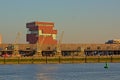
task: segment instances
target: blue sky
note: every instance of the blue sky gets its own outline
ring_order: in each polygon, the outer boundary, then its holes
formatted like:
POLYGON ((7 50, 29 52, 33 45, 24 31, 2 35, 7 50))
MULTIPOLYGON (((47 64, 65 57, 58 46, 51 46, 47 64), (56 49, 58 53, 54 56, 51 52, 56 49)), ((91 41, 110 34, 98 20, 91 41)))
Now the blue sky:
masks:
POLYGON ((108 40, 111 39, 119 39, 120 37, 120 0, 0 0, 0 34, 2 34, 3 39, 3 43, 13 43, 17 35, 17 32, 21 32, 21 37, 19 41, 19 43, 26 43, 26 32, 27 34, 26 24, 27 22, 38 21, 45 21, 54 22, 55 24, 55 29, 59 30, 58 31, 58 38, 62 31, 64 31, 64 35, 63 40, 64 43, 103 43, 108 40))

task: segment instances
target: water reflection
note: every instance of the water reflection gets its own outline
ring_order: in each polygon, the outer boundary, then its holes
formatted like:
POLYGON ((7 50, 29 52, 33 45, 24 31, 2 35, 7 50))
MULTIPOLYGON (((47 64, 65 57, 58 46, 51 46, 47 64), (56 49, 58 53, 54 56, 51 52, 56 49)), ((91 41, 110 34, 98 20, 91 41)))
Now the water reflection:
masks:
POLYGON ((100 80, 119 80, 120 78, 119 73, 120 75, 119 66, 120 68, 120 63, 109 63, 109 69, 104 69, 104 64, 102 63, 97 64, 97 63, 88 63, 84 64, 30 64, 8 65, 0 65, 0 80, 97 80, 95 79, 100 80))
POLYGON ((53 80, 51 77, 46 74, 42 73, 38 73, 40 74, 37 74, 37 79, 42 80, 53 80))
POLYGON ((55 76, 54 72, 58 72, 57 71, 59 67, 55 65, 53 66, 46 65, 44 66, 43 66, 39 69, 43 69, 39 72, 38 71, 37 78, 39 80, 54 80, 53 76, 53 74, 55 78, 55 76))

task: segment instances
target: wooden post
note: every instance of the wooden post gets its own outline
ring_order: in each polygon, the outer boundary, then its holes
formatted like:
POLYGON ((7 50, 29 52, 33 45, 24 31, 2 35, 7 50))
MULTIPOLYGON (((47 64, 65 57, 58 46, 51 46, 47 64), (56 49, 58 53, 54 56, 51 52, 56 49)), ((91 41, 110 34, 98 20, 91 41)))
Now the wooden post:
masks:
POLYGON ((113 62, 113 58, 111 54, 111 62, 113 62))
POLYGON ((87 63, 87 56, 85 54, 85 63, 87 63))
POLYGON ((46 56, 46 65, 47 63, 47 54, 46 56))
POLYGON ((6 61, 4 56, 4 64, 6 64, 6 61))
POLYGON ((98 64, 100 61, 100 56, 98 54, 98 64))
POLYGON ((59 58, 59 63, 61 63, 60 59, 60 55, 59 58))
POLYGON ((72 63, 74 63, 74 55, 72 55, 72 63))
POLYGON ((18 56, 18 65, 19 63, 20 58, 18 56))
POLYGON ((34 62, 34 60, 32 56, 32 65, 34 62))

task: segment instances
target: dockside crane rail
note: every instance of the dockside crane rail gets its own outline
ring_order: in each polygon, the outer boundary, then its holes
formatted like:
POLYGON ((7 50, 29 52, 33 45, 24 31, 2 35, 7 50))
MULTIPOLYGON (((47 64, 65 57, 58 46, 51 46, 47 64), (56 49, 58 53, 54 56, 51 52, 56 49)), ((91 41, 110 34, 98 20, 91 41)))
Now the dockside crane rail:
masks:
POLYGON ((62 31, 62 33, 59 39, 57 46, 57 53, 60 57, 61 55, 61 45, 64 33, 64 31, 62 31))

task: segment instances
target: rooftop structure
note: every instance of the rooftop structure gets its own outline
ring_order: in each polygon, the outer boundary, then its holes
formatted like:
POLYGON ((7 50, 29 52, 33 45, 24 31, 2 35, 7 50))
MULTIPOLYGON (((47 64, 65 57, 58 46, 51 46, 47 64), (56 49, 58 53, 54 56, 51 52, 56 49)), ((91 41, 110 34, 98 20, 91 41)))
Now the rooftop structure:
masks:
POLYGON ((28 28, 27 36, 26 39, 27 37, 27 42, 29 42, 29 44, 34 44, 38 43, 45 44, 55 44, 56 46, 57 42, 56 36, 57 34, 57 30, 54 30, 54 23, 52 22, 31 22, 26 24, 26 28, 28 28))

